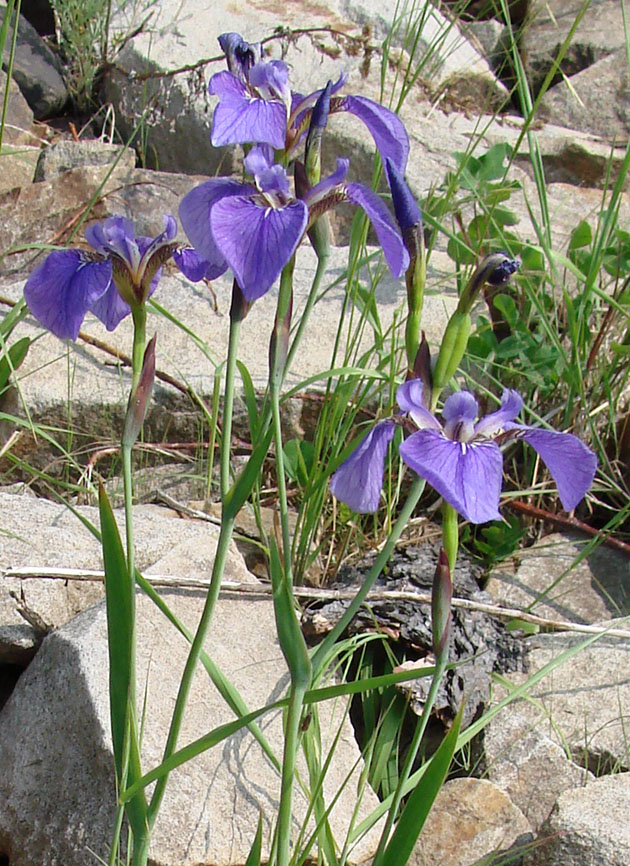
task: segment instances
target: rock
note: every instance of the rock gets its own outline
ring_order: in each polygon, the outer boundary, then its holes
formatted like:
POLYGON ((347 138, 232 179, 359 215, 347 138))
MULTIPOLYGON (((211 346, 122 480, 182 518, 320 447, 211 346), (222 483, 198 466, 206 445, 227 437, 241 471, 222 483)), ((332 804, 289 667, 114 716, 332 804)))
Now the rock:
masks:
MULTIPOLYGON (((225 67, 216 41, 221 32, 236 31, 252 42, 276 31, 279 13, 286 29, 320 28, 320 33, 299 33, 287 40, 280 33, 265 45, 273 57, 281 56, 290 64, 292 89, 307 94, 330 78, 336 80, 342 68, 351 77, 344 91, 379 99, 381 84, 379 46, 359 30, 385 37, 391 31, 391 15, 381 3, 330 0, 325 6, 301 1, 278 7, 255 0, 243 0, 223 5, 219 15, 214 7, 205 18, 199 10, 186 14, 175 0, 164 2, 150 32, 140 32, 119 55, 115 66, 104 79, 104 99, 118 106, 117 125, 125 136, 130 135, 149 102, 151 108, 146 116, 147 154, 161 169, 197 173, 229 173, 235 169, 233 149, 213 148, 209 140, 211 118, 216 99, 207 95, 207 77, 225 67), (184 65, 189 70, 177 75, 169 74, 184 65), (334 38, 325 32, 331 28, 336 32, 334 38)), ((476 106, 506 101, 507 92, 494 77, 487 64, 438 11, 429 5, 422 19, 423 41, 417 59, 423 66, 422 75, 433 80, 432 86, 447 89, 458 99, 474 99, 476 106), (426 43, 434 45, 431 54, 426 53, 426 43)), ((345 115, 342 122, 332 118, 327 133, 329 153, 355 156, 354 147, 348 147, 348 136, 361 148, 367 142, 373 154, 374 145, 361 123, 347 125, 345 115)), ((127 33, 135 25, 126 8, 114 15, 114 25, 127 33)), ((359 170, 353 158, 353 169, 360 180, 369 180, 371 174, 359 170)), ((393 93, 393 76, 384 91, 393 93)))
POLYGON ((569 759, 563 749, 540 731, 538 725, 532 723, 511 707, 506 707, 484 730, 484 750, 488 779, 505 792, 513 804, 519 808, 534 830, 538 831, 549 815, 559 794, 566 790, 580 787, 594 779, 592 774, 569 759))
POLYGON ((630 613, 630 563, 623 553, 600 545, 574 566, 589 541, 585 536, 556 533, 545 537, 531 547, 520 550, 512 567, 506 562, 493 569, 485 589, 497 603, 513 608, 526 609, 540 616, 557 620, 593 623, 630 613))
MULTIPOLYGON (((32 26, 24 17, 20 15, 18 25, 18 33, 12 75, 38 120, 44 119, 60 111, 67 100, 68 94, 62 75, 62 68, 58 59, 32 26)), ((3 66, 6 70, 10 48, 10 38, 4 48, 3 66)), ((7 4, 3 1, 0 5, 4 12, 7 4)))
POLYGON ((610 866, 626 866, 630 861, 630 829, 627 818, 630 793, 630 773, 620 773, 597 780, 583 788, 565 791, 560 797, 548 821, 542 829, 539 842, 525 857, 525 866, 610 866))
POLYGON ((521 812, 508 798, 505 793, 489 781, 470 778, 456 778, 445 783, 438 795, 409 862, 409 866, 468 866, 495 852, 506 851, 518 840, 519 844, 531 836, 531 827, 521 812))
MULTIPOLYGON (((627 673, 630 660, 630 643, 627 639, 602 636, 558 666, 529 690, 529 700, 520 700, 514 706, 529 724, 570 752, 574 760, 597 775, 628 766, 627 718, 630 713, 630 686, 627 673)), ((510 674, 508 678, 512 684, 521 684, 546 665, 585 641, 585 635, 555 634, 539 634, 526 639, 528 674, 510 674)), ((624 629, 625 621, 619 620, 619 626, 624 629)))
POLYGON ((0 157, 2 169, 0 176, 0 195, 5 192, 31 184, 32 182, 40 151, 39 147, 31 147, 24 145, 14 147, 10 146, 3 147, 0 157))
MULTIPOLYGON (((0 851, 16 866, 47 862, 48 866, 85 866, 92 852, 107 859, 115 810, 107 683, 106 617, 102 603, 48 636, 0 715, 0 851)), ((151 851, 151 862, 187 866, 223 866, 246 861, 260 813, 264 827, 264 859, 268 854, 271 821, 276 813, 280 777, 250 734, 241 731, 172 773, 156 826, 151 851)), ((261 707, 284 694, 287 684, 286 668, 276 641, 271 600, 244 599, 219 600, 206 648, 215 663, 227 674, 250 708, 261 707)), ((152 602, 138 594, 138 676, 140 703, 147 688, 142 747, 144 767, 148 769, 160 762, 165 736, 188 644, 166 621, 152 602)), ((341 845, 355 817, 361 758, 341 701, 320 706, 323 757, 341 724, 342 730, 322 788, 328 806, 340 792, 329 818, 335 835, 341 845)), ((235 717, 200 666, 195 677, 180 739, 182 745, 235 717)), ((198 592, 165 592, 163 598, 189 628, 195 628, 203 602, 198 592)), ((276 754, 281 754, 282 717, 277 711, 262 717, 264 734, 276 754)), ((353 849, 349 862, 362 863, 374 852, 377 835, 374 829, 353 849)), ((375 796, 367 789, 356 816, 360 822, 378 804, 375 796)), ((294 810, 297 831, 305 812, 305 797, 297 785, 294 810)))
POLYGON ((0 625, 0 668, 7 665, 13 665, 24 667, 32 660, 41 641, 41 634, 31 625, 25 623, 21 625, 0 625))
MULTIPOLYGON (((520 37, 522 53, 526 63, 526 68, 536 94, 543 80, 555 62, 560 48, 567 38, 578 14, 584 7, 582 0, 535 0, 520 37)), ((617 0, 591 0, 588 9, 579 24, 563 61, 552 83, 561 82, 563 76, 572 77, 625 46, 623 9, 617 0)), ((613 94, 596 88, 595 92, 599 94, 598 111, 604 107, 604 103, 613 98, 613 94)), ((619 71, 623 70, 625 64, 620 64, 619 71)))
POLYGON ((627 70, 625 47, 601 59, 547 91, 540 104, 540 116, 544 119, 551 119, 559 125, 595 134, 611 142, 615 141, 622 142, 627 141, 630 130, 630 78, 627 70))
MULTIPOLYGON (((11 78, 9 82, 9 93, 4 125, 2 143, 4 157, 4 150, 6 145, 34 146, 38 142, 34 134, 34 117, 32 111, 15 81, 11 78)), ((4 95, 7 85, 7 77, 5 72, 0 68, 0 90, 4 95)))
POLYGON ((115 163, 119 170, 130 170, 135 168, 135 152, 120 145, 111 144, 101 140, 83 140, 79 141, 61 140, 43 149, 38 162, 34 180, 39 181, 51 180, 67 171, 85 166, 110 166, 115 163))
MULTIPOLYGON (((84 570, 102 570, 102 558, 100 544, 66 506, 38 499, 0 492, 0 523, 4 531, 0 536, 0 572, 20 567, 74 568, 84 570)), ((198 521, 178 519, 173 512, 155 505, 141 505, 134 508, 137 566, 142 571, 150 571, 151 567, 168 555, 169 564, 176 558, 179 574, 207 581, 212 565, 218 532, 217 527, 198 521)), ((40 631, 59 627, 103 597, 102 582, 35 578, 24 579, 4 576, 0 585, 0 626, 23 627, 26 619, 17 610, 20 606, 35 619, 44 623, 40 631)), ((251 579, 234 547, 227 574, 231 580, 240 581, 251 579)), ((78 508, 79 514, 98 526, 98 508, 82 506, 78 508)), ((116 514, 122 526, 122 512, 117 509, 116 514)))

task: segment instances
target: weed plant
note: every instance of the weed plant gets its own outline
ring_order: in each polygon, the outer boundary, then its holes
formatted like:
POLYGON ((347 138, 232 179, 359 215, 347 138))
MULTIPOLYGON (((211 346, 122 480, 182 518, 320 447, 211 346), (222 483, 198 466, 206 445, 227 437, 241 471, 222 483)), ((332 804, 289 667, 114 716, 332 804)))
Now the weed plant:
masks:
MULTIPOLYGON (((539 104, 554 75, 553 69, 533 99, 521 61, 515 33, 510 32, 516 92, 524 114, 518 142, 485 147, 483 130, 493 119, 482 115, 467 152, 456 154, 457 166, 421 205, 427 235, 418 236, 407 304, 386 325, 374 297, 386 264, 366 243, 369 221, 358 211, 352 224, 347 269, 341 280, 327 281, 324 222, 308 225, 320 264, 308 308, 288 322, 292 261, 283 263, 278 314, 273 329, 270 384, 264 396, 255 391, 252 373, 238 359, 238 335, 248 302, 246 279, 234 290, 229 358, 224 362, 168 310, 167 300, 148 300, 154 262, 124 261, 119 289, 134 314, 133 383, 123 434, 122 457, 128 525, 125 545, 119 537, 106 494, 100 489, 101 527, 87 527, 103 542, 110 629, 120 637, 110 643, 113 736, 120 812, 109 863, 118 863, 123 813, 132 829, 134 866, 146 863, 151 832, 170 771, 247 726, 280 773, 282 794, 278 824, 266 841, 259 825, 247 863, 255 866, 264 856, 281 866, 313 860, 336 866, 346 864, 358 839, 385 819, 375 865, 404 866, 449 769, 453 754, 467 747, 494 717, 598 636, 571 647, 490 708, 463 732, 457 717, 434 756, 417 761, 434 691, 448 663, 449 584, 460 538, 490 565, 514 552, 525 541, 529 527, 512 514, 478 528, 474 519, 465 527, 447 502, 442 519, 444 552, 434 585, 434 665, 421 673, 432 678, 431 694, 405 757, 399 749, 407 707, 393 686, 418 674, 399 673, 382 634, 345 638, 343 627, 367 593, 417 509, 434 514, 439 500, 398 456, 404 433, 398 425, 382 465, 383 486, 375 513, 361 515, 329 494, 330 475, 342 471, 376 423, 390 419, 408 369, 428 377, 419 332, 412 353, 406 321, 413 313, 413 292, 424 286, 420 269, 437 249, 446 249, 452 261, 459 316, 481 263, 498 253, 523 263, 513 281, 484 282, 458 358, 435 345, 432 412, 436 411, 442 387, 469 388, 484 398, 488 413, 501 386, 519 391, 529 414, 526 423, 577 434, 596 451, 600 471, 596 485, 577 513, 599 532, 596 540, 626 533, 630 501, 625 466, 628 358, 630 354, 630 234, 618 222, 630 162, 630 145, 619 164, 612 158, 598 213, 574 226, 567 248, 556 246, 542 158, 533 126, 539 104), (160 317, 160 327, 182 327, 213 370, 216 387, 208 399, 189 390, 209 432, 206 489, 212 490, 213 468, 220 476, 223 521, 212 585, 199 630, 191 634, 133 565, 131 453, 142 426, 152 384, 153 347, 145 351, 145 309, 160 317), (273 705, 252 710, 202 648, 220 587, 221 566, 239 509, 251 508, 259 522, 261 545, 272 581, 279 639, 292 680, 288 694, 273 705), (141 765, 141 734, 136 716, 134 660, 136 585, 147 594, 193 647, 161 764, 147 771, 141 765), (344 839, 332 836, 322 783, 332 755, 323 749, 316 707, 324 700, 347 699, 357 694, 364 726, 361 789, 370 784, 382 801, 366 818, 357 814, 344 839), (307 580, 328 581, 346 558, 376 549, 376 562, 343 622, 315 650, 305 647, 296 616, 293 588, 307 580), (283 373, 294 359, 304 327, 313 327, 319 301, 343 284, 343 308, 328 370, 287 390, 283 373), (191 675, 198 659, 234 714, 234 721, 182 747, 177 736, 191 675), (317 425, 308 439, 285 439, 280 421, 282 407, 297 394, 314 389, 323 395, 317 425), (235 474, 230 452, 232 407, 240 399, 245 407, 251 448, 244 472, 235 474), (311 821, 291 836, 291 794, 298 750, 305 760, 296 781, 309 793, 311 821), (262 733, 257 721, 280 706, 285 714, 284 755, 277 754, 262 733), (280 530, 270 533, 263 522, 266 477, 272 479, 280 530), (512 177, 514 161, 527 155, 536 195, 512 177), (373 669, 377 644, 391 655, 385 673, 373 669), (519 231, 517 212, 527 212, 534 235, 526 241, 519 231), (288 529, 289 502, 296 515, 293 531, 288 529), (450 373, 438 384, 437 369, 450 373)), ((396 22, 382 48, 382 98, 393 109, 400 109, 416 82, 429 74, 434 57, 455 33, 456 15, 427 50, 419 39, 432 7, 417 1, 396 3, 396 22), (393 46, 402 44, 407 52, 394 60, 393 46)), ((77 5, 70 0, 54 0, 64 48, 73 57, 76 100, 86 99, 111 46, 109 0, 77 5)), ((9 482, 18 471, 62 499, 92 486, 78 458, 71 431, 50 430, 4 412, 0 420, 36 433, 67 459, 69 471, 64 483, 13 454, 10 441, 2 450, 9 482)), ((539 456, 516 440, 505 453, 505 498, 524 498, 552 513, 558 505, 539 456)), ((8 387, 32 343, 14 332, 27 311, 22 302, 0 323, 0 392, 8 387)), ((319 181, 318 150, 311 142, 304 157, 311 187, 319 181)), ((114 239, 96 250, 116 265, 122 257, 114 239)), ((178 256, 167 229, 156 247, 178 256)), ((373 185, 378 185, 383 167, 377 157, 373 185)), ((509 3, 498 2, 509 27, 509 3)), ((576 28, 559 51, 559 64, 576 28)), ((586 0, 574 26, 589 10, 586 0)), ((0 42, 11 36, 3 23, 0 42)))

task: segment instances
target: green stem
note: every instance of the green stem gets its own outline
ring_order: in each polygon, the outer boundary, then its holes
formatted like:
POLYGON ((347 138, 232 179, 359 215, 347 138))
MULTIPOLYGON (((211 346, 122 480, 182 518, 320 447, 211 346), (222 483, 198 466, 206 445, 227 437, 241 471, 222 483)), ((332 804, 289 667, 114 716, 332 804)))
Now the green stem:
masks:
POLYGON ((134 326, 132 357, 132 383, 131 390, 133 391, 137 385, 141 373, 146 345, 146 308, 144 304, 140 304, 132 309, 132 315, 134 326))
POLYGON ((278 866, 289 866, 290 858, 290 842, 292 818, 292 798, 296 758, 299 745, 300 729, 305 694, 308 688, 309 682, 301 682, 292 676, 292 681, 286 718, 280 802, 278 812, 277 858, 278 866))
POLYGON ((458 515, 454 508, 444 501, 442 508, 443 519, 442 524, 442 528, 443 546, 448 558, 451 575, 453 576, 458 552, 459 537, 458 526, 458 515))
POLYGON ((235 386, 237 354, 241 325, 243 318, 243 310, 240 301, 240 290, 235 281, 233 289, 232 305, 230 315, 230 325, 223 412, 220 463, 220 475, 221 497, 224 500, 230 488, 231 479, 230 474, 231 440, 235 386))
POLYGON ((151 836, 149 831, 145 834, 139 836, 134 833, 133 838, 133 853, 131 862, 131 866, 146 866, 148 859, 150 842, 151 836))
POLYGON ((395 546, 407 524, 423 492, 425 484, 424 479, 416 477, 413 483, 407 499, 394 525, 387 541, 377 558, 361 588, 357 593, 341 618, 316 649, 312 657, 312 665, 315 678, 317 677, 326 663, 327 655, 360 608, 391 556, 395 546))

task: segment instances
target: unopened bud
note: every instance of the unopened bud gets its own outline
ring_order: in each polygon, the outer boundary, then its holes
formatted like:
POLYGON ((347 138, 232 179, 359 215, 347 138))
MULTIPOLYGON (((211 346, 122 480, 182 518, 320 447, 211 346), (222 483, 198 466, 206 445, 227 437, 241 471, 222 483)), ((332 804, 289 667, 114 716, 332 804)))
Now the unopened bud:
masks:
POLYGON ((145 419, 153 387, 155 375, 155 357, 156 335, 154 335, 145 349, 142 368, 137 384, 130 394, 124 425, 122 440, 123 446, 131 448, 137 439, 145 419))
POLYGON ((448 558, 445 549, 441 547, 434 577, 432 591, 432 615, 433 649, 434 654, 438 660, 448 651, 448 645, 450 634, 452 589, 452 584, 448 558))
POLYGON ((305 164, 306 174, 311 186, 319 182, 321 175, 321 147, 323 136, 327 123, 330 107, 330 97, 333 83, 329 81, 319 97, 312 111, 309 128, 305 145, 305 164))

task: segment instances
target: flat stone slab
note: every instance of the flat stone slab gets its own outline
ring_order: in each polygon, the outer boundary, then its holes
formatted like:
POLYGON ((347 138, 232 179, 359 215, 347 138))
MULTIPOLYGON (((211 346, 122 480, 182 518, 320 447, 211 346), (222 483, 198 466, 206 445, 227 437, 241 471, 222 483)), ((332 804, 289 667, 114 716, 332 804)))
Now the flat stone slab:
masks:
MULTIPOLYGON (((100 603, 47 637, 0 715, 0 851, 15 866, 45 863, 49 866, 85 866, 94 852, 106 861, 116 807, 110 734, 105 607, 100 603)), ((251 734, 243 729, 172 773, 152 841, 151 862, 184 866, 228 866, 245 863, 261 814, 264 833, 263 859, 268 856, 271 824, 278 806, 280 776, 251 734)), ((220 599, 205 650, 238 690, 251 710, 281 698, 288 685, 287 669, 276 641, 273 608, 269 599, 220 599)), ((146 693, 142 748, 143 768, 149 769, 159 764, 188 645, 146 596, 137 594, 139 713, 146 693)), ((353 821, 362 821, 377 804, 376 796, 367 787, 355 816, 362 763, 343 700, 319 705, 323 762, 340 727, 341 731, 323 783, 324 801, 331 807, 330 824, 341 848, 353 821)), ((235 718, 200 665, 196 673, 179 741, 181 746, 235 718)), ((162 597, 187 628, 195 629, 205 598, 198 592, 168 591, 162 597)), ((262 716, 260 726, 275 755, 282 755, 282 715, 277 711, 262 716)), ((378 832, 373 830, 353 847, 348 863, 364 863, 374 851, 378 832)), ((304 820, 307 801, 298 783, 295 795, 295 838, 304 820)), ((317 785, 300 762, 300 773, 308 791, 317 785)), ((307 839, 314 827, 310 820, 307 839)))
MULTIPOLYGON (((530 689, 529 700, 520 700, 512 705, 526 721, 569 752, 576 763, 598 775, 616 768, 628 768, 628 719, 630 715, 630 640, 604 635, 561 664, 530 689)), ((541 668, 584 641, 586 636, 556 633, 537 635, 526 639, 527 647, 526 661, 529 666, 528 674, 509 674, 508 679, 515 684, 521 684, 541 668)), ((626 620, 619 620, 620 628, 626 627, 626 620)))
POLYGON ((541 844, 535 847, 525 857, 523 866, 607 866, 626 866, 630 861, 630 827, 628 821, 628 803, 630 799, 630 773, 618 773, 596 780, 585 787, 569 790, 561 794, 548 822, 544 825, 540 837, 541 844))
POLYGON ((497 603, 513 608, 526 609, 542 617, 573 622, 594 623, 630 614, 630 562, 625 554, 602 545, 598 546, 578 562, 589 542, 585 536, 555 533, 542 539, 531 547, 520 550, 514 564, 507 561, 493 570, 485 588, 497 603))

